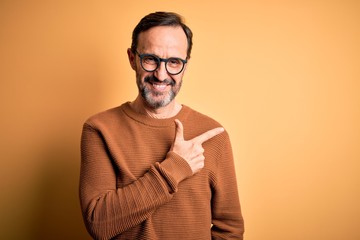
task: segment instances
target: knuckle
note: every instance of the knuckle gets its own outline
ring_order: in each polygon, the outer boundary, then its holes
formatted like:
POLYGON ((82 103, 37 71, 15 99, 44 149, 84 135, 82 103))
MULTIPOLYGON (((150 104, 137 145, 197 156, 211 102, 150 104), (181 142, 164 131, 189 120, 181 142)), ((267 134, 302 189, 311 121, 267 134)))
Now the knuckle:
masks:
POLYGON ((200 168, 203 168, 205 164, 204 163, 203 161, 200 165, 200 168))

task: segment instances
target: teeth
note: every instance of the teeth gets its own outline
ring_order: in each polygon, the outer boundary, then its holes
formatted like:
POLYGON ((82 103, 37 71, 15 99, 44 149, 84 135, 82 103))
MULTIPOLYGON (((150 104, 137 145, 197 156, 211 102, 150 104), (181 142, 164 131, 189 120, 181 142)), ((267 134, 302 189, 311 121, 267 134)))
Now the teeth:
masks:
POLYGON ((163 90, 167 87, 167 85, 161 84, 153 84, 153 85, 156 89, 163 90))

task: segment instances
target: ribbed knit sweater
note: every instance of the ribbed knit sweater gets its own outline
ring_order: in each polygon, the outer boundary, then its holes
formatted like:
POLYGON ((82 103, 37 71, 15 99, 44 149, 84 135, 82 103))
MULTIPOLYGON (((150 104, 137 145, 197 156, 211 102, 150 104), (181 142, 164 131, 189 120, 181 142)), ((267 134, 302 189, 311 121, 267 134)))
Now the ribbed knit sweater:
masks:
POLYGON ((124 104, 91 117, 84 123, 81 143, 80 201, 85 224, 90 235, 95 239, 132 239, 136 240, 145 239, 183 240, 220 239, 243 239, 243 222, 238 195, 232 151, 229 137, 226 131, 203 143, 205 162, 204 169, 193 175, 189 164, 178 155, 170 150, 175 137, 175 119, 179 119, 183 123, 185 140, 191 139, 213 128, 221 126, 216 121, 183 105, 181 110, 175 117, 166 119, 155 119, 132 110, 129 103, 124 104))

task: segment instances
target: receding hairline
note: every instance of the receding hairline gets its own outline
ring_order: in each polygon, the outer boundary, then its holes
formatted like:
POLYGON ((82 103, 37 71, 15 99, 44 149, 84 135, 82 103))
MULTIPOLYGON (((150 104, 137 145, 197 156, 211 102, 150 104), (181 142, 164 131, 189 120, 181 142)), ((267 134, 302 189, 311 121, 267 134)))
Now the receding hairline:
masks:
MULTIPOLYGON (((181 36, 182 40, 178 41, 177 44, 172 45, 175 46, 184 46, 184 51, 185 56, 181 56, 186 58, 187 56, 188 44, 187 37, 181 26, 156 26, 154 27, 147 29, 149 30, 143 31, 138 35, 138 42, 137 46, 139 50, 143 49, 145 47, 146 49, 146 44, 144 46, 144 39, 146 43, 147 39, 145 39, 144 36, 145 35, 151 31, 157 31, 157 29, 174 29, 178 31, 178 34, 183 35, 181 36)), ((175 34, 171 33, 173 34, 165 34, 168 36, 172 36, 175 34)), ((178 35, 176 38, 177 39, 179 39, 178 35)), ((156 39, 156 34, 155 37, 156 39)))
POLYGON ((190 28, 186 25, 185 20, 183 16, 177 13, 171 12, 155 12, 147 15, 141 19, 134 29, 132 35, 132 40, 131 49, 134 53, 138 44, 138 39, 139 35, 143 32, 149 31, 151 29, 159 26, 178 27, 182 28, 187 40, 187 57, 189 60, 193 44, 192 40, 193 34, 190 28))

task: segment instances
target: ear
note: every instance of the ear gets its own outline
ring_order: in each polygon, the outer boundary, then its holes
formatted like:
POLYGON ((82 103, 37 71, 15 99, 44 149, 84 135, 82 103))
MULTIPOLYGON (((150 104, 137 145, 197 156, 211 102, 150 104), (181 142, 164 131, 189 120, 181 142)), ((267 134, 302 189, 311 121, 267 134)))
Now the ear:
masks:
POLYGON ((128 48, 127 51, 129 62, 133 70, 136 70, 136 66, 135 57, 136 57, 130 48, 128 48))

